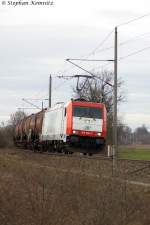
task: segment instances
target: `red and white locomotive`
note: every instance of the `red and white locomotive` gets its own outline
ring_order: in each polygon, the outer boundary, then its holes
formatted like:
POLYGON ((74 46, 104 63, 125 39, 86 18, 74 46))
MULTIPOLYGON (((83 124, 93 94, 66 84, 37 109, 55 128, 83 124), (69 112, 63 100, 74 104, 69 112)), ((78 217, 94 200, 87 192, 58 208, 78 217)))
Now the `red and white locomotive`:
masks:
POLYGON ((15 135, 14 139, 16 144, 22 144, 25 146, 31 146, 35 149, 39 149, 45 151, 70 152, 78 151, 84 153, 96 153, 101 151, 105 145, 106 139, 106 122, 107 114, 106 109, 104 104, 100 103, 89 102, 78 100, 70 100, 67 104, 61 103, 55 105, 55 107, 46 109, 36 114, 33 114, 27 117, 18 124, 16 126, 15 131, 15 135))

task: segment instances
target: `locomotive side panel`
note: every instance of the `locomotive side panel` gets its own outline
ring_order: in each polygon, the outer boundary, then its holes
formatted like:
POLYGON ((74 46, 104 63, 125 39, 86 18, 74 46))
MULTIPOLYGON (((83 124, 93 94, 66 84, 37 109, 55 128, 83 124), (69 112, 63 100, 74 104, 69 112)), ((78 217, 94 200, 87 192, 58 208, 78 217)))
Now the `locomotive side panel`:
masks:
POLYGON ((45 141, 54 140, 65 140, 65 134, 64 130, 65 124, 65 108, 64 107, 58 108, 51 110, 46 111, 44 116, 42 129, 41 140, 45 141))
POLYGON ((72 133, 72 120, 73 122, 72 113, 72 102, 71 102, 67 105, 66 110, 66 133, 67 135, 71 135, 72 133))
POLYGON ((105 105, 103 105, 103 123, 102 132, 101 136, 105 138, 106 140, 107 130, 107 113, 105 105))

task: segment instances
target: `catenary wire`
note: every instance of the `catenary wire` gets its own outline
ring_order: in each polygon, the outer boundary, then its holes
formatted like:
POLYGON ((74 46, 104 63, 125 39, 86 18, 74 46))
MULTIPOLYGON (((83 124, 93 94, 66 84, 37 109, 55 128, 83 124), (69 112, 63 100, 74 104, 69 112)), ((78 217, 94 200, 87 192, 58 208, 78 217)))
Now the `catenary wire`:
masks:
MULTIPOLYGON (((114 32, 114 28, 103 40, 96 48, 87 55, 86 56, 88 57, 95 54, 96 52, 105 42, 111 35, 114 32)), ((150 13, 146 13, 148 14, 144 14, 143 16, 137 17, 128 21, 117 25, 117 27, 118 27, 122 26, 127 25, 133 22, 144 18, 145 17, 150 16, 150 13)), ((119 60, 121 60, 128 57, 139 53, 146 50, 147 49, 149 49, 150 47, 149 47, 142 49, 136 52, 134 52, 126 56, 120 58, 119 60)), ((102 51, 107 50, 112 48, 114 47, 108 47, 108 48, 100 50, 99 52, 102 51)), ((128 40, 125 42, 119 44, 122 45, 130 41, 128 40)), ((105 65, 107 64, 100 66, 103 68, 107 66, 109 64, 105 65)), ((72 66, 71 66, 71 67, 63 71, 67 72, 70 68, 74 67, 72 66)), ((56 88, 55 89, 56 91, 56 88)))
POLYGON ((135 55, 144 51, 148 49, 150 49, 150 46, 147 47, 142 49, 141 49, 137 51, 133 52, 132 53, 125 56, 119 58, 119 61, 129 57, 133 55, 135 55))
MULTIPOLYGON (((131 38, 119 43, 118 46, 122 46, 129 43, 130 42, 138 40, 140 40, 140 38, 148 38, 144 36, 150 34, 150 32, 146 32, 148 33, 144 33, 135 37, 131 38)), ((114 46, 109 46, 111 47, 103 48, 97 51, 97 53, 109 50, 114 48, 114 46)))
MULTIPOLYGON (((143 16, 137 17, 133 19, 126 22, 122 23, 116 26, 118 27, 129 24, 133 22, 141 19, 145 17, 150 16, 150 13, 146 13, 148 14, 144 14, 143 16)), ((103 43, 107 40, 109 36, 113 33, 114 29, 106 36, 106 37, 95 49, 90 53, 92 54, 96 54, 94 53, 98 50, 96 49, 99 49, 103 43)), ((107 48, 101 49, 99 51, 97 52, 99 52, 111 49, 114 47, 112 46, 107 48)), ((121 45, 125 44, 125 43, 130 41, 132 39, 130 39, 126 41, 119 44, 121 45)), ((145 35, 146 34, 143 34, 138 37, 145 35)))
MULTIPOLYGON (((93 49, 95 50, 93 50, 89 53, 85 55, 80 56, 83 57, 87 57, 87 58, 94 54, 95 54, 96 50, 102 46, 111 35, 114 31, 114 30, 115 29, 111 30, 112 31, 108 33, 104 39, 100 42, 96 48, 93 49)), ((70 70, 70 69, 74 67, 72 64, 68 69, 66 69, 61 72, 58 72, 62 74, 65 72, 65 73, 70 70)), ((58 87, 54 88, 54 91, 60 87, 63 83, 62 82, 59 86, 58 84, 58 87)))
MULTIPOLYGON (((141 49, 137 51, 131 53, 125 56, 119 58, 118 61, 124 60, 125 59, 129 57, 140 53, 146 50, 150 49, 150 46, 147 47, 142 49, 141 49)), ((104 68, 110 64, 110 61, 109 63, 96 67, 96 69, 100 68, 100 67, 104 68)))
POLYGON ((95 49, 91 51, 87 56, 88 57, 92 55, 94 55, 97 50, 98 49, 102 46, 111 35, 114 31, 114 28, 112 31, 108 33, 108 35, 99 43, 101 44, 97 44, 99 45, 95 48, 93 48, 95 49))
POLYGON ((126 22, 124 22, 120 24, 117 25, 117 27, 118 27, 122 26, 127 25, 133 22, 144 18, 145 17, 150 16, 150 12, 148 13, 143 15, 130 20, 126 22))
MULTIPOLYGON (((125 41, 118 44, 118 46, 122 46, 129 43, 130 42, 135 41, 140 39, 138 38, 144 37, 142 38, 146 38, 145 35, 149 35, 150 33, 150 32, 147 32, 140 35, 138 35, 134 38, 131 38, 125 41)), ((140 50, 136 52, 134 52, 126 56, 120 57, 121 58, 117 61, 123 60, 123 59, 128 57, 139 53, 147 49, 149 49, 149 47, 147 47, 145 48, 140 50)), ((97 52, 97 53, 111 49, 115 48, 112 46, 107 48, 101 49, 98 51, 97 52)), ((108 66, 106 65, 110 65, 110 62, 103 65, 99 65, 101 66, 96 67, 96 69, 100 68, 104 69, 104 68, 108 66)))
MULTIPOLYGON (((114 29, 110 31, 102 41, 98 44, 96 48, 95 48, 89 53, 85 55, 80 56, 81 58, 84 57, 88 57, 86 58, 90 57, 90 56, 95 54, 96 50, 102 46, 111 35, 114 31, 114 29)), ((61 73, 63 73, 68 71, 75 66, 71 65, 68 69, 63 70, 61 73)))

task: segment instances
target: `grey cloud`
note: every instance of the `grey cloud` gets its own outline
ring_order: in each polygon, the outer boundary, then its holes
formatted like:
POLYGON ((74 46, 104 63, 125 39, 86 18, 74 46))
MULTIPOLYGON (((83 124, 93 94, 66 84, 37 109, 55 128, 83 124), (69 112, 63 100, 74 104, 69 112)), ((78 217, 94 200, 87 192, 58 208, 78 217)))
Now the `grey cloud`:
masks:
MULTIPOLYGON (((6 114, 8 115, 18 107, 21 105, 21 98, 28 96, 34 97, 40 95, 44 96, 48 94, 48 77, 51 72, 57 75, 57 71, 65 69, 67 64, 64 60, 69 57, 77 57, 85 54, 89 52, 102 41, 108 31, 85 26, 49 26, 39 26, 7 26, 5 27, 1 27, 0 32, 1 37, 0 48, 0 84, 1 96, 0 100, 1 104, 0 109, 1 113, 0 118, 4 118, 6 114)), ((132 92, 140 92, 145 93, 149 91, 149 69, 148 61, 143 59, 145 57, 141 57, 140 63, 130 64, 134 58, 129 59, 124 62, 119 62, 119 68, 118 73, 122 76, 129 93, 132 92)), ((141 110, 148 112, 147 102, 141 98, 139 102, 136 97, 131 99, 129 95, 128 101, 122 108, 122 112, 127 112, 141 110)), ((53 94, 53 103, 63 99, 65 101, 71 97, 71 88, 69 87, 70 83, 64 83, 53 94)), ((100 53, 92 57, 98 58, 109 57, 113 56, 113 48, 110 55, 109 50, 106 54, 100 53)), ((117 12, 105 11, 103 14, 113 16, 117 19, 117 12)), ((55 78, 53 85, 53 87, 59 86, 62 82, 55 78)), ((113 38, 106 43, 106 47, 112 45, 113 41, 113 38)), ((133 45, 131 50, 138 49, 141 45, 133 45)), ((129 47, 126 47, 122 54, 128 54, 129 47)), ((120 17, 125 18, 122 11, 118 13, 120 17)), ((128 13, 128 17, 133 16, 132 12, 125 12, 128 13)), ((71 75, 73 70, 69 70, 67 74, 71 75)), ((149 54, 145 53, 146 59, 149 54)), ((88 68, 90 68, 91 64, 88 64, 88 68)))
POLYGON ((108 18, 112 18, 116 19, 116 17, 119 22, 120 19, 129 20, 131 17, 131 19, 136 17, 140 16, 139 14, 129 10, 125 10, 121 9, 115 10, 114 9, 112 10, 108 9, 110 10, 103 10, 99 11, 101 10, 96 10, 97 17, 98 16, 105 16, 106 18, 110 17, 108 18))

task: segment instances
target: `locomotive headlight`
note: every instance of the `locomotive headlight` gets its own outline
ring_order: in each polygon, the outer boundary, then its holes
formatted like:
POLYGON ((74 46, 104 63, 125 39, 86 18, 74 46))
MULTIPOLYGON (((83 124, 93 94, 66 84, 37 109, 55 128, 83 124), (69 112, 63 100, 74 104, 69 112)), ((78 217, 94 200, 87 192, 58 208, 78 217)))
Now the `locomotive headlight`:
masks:
POLYGON ((75 130, 73 130, 73 134, 76 134, 78 132, 75 130))
POLYGON ((98 136, 101 136, 101 133, 97 133, 98 136))

